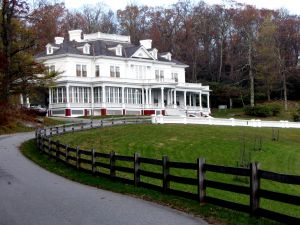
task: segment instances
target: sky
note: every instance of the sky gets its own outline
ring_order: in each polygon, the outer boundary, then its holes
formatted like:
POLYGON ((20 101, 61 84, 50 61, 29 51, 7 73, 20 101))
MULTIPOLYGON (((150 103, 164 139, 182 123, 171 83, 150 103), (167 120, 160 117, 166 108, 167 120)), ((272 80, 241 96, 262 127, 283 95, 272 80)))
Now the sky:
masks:
MULTIPOLYGON (((127 4, 130 3, 145 4, 149 6, 168 6, 172 4, 177 2, 177 0, 84 0, 86 1, 80 0, 65 0, 66 8, 79 8, 85 4, 94 4, 98 2, 102 2, 109 6, 114 12, 118 9, 124 9, 127 4)), ((244 3, 254 5, 258 8, 262 8, 275 9, 285 8, 292 14, 296 14, 300 15, 300 0, 236 0, 236 2, 244 3)), ((205 0, 206 3, 211 4, 224 4, 227 2, 223 0, 205 0)), ((198 0, 189 0, 192 2, 198 2, 198 0)))

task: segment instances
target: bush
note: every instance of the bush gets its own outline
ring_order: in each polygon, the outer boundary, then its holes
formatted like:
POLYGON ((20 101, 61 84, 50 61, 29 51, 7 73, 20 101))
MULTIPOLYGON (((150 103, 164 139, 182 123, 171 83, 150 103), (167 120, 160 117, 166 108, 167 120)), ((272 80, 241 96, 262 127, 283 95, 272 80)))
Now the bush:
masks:
POLYGON ((300 122, 300 107, 297 111, 296 109, 296 113, 295 111, 293 115, 293 120, 296 122, 300 122))
POLYGON ((276 104, 269 104, 267 105, 259 105, 252 107, 248 106, 244 108, 244 111, 246 115, 261 117, 277 116, 281 111, 282 109, 280 105, 276 104))

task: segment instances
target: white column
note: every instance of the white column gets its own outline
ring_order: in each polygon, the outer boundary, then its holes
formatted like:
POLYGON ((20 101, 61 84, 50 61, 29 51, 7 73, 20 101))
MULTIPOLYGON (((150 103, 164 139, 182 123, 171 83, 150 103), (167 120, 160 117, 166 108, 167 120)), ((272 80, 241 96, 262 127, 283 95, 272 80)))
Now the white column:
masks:
POLYGON ((30 107, 30 104, 29 97, 26 97, 26 103, 27 107, 30 107))
POLYGON ((144 94, 145 89, 143 87, 142 90, 142 107, 145 108, 145 92, 144 94))
POLYGON ((193 107, 196 107, 196 97, 193 93, 192 100, 193 98, 193 107))
POLYGON ((207 94, 207 108, 210 109, 210 105, 209 92, 207 94))
POLYGON ((191 93, 189 93, 189 105, 191 108, 192 103, 191 105, 192 98, 191 100, 191 93))
POLYGON ((184 91, 184 109, 186 109, 186 91, 184 91))
POLYGON ((164 108, 165 107, 164 102, 164 87, 161 87, 161 107, 164 108))
POLYGON ((106 107, 106 97, 105 86, 103 83, 102 88, 102 106, 105 107, 106 107))
MULTIPOLYGON (((20 103, 22 107, 24 103, 23 100, 23 96, 24 95, 20 94, 20 103)), ((49 94, 49 96, 50 96, 50 95, 49 94)))
POLYGON ((69 84, 67 84, 66 87, 66 102, 68 105, 70 101, 69 96, 69 84))
POLYGON ((174 89, 174 108, 177 108, 177 101, 176 96, 177 98, 176 93, 176 89, 174 89))
MULTIPOLYGON (((51 96, 52 92, 50 87, 49 90, 49 105, 52 104, 52 94, 51 96)), ((22 97, 22 103, 23 101, 23 95, 22 97)))
POLYGON ((121 92, 122 98, 122 108, 125 109, 125 93, 124 92, 125 88, 123 87, 121 88, 122 94, 121 92))
POLYGON ((152 107, 152 90, 153 89, 149 88, 149 107, 152 107))
POLYGON ((200 91, 199 96, 199 105, 201 111, 202 109, 202 91, 200 91))

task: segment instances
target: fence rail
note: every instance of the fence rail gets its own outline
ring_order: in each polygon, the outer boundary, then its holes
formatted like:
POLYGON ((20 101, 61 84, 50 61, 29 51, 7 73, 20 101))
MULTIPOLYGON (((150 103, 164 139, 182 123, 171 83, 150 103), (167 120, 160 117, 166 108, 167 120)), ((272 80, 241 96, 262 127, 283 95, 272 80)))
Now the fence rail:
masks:
POLYGON ((141 157, 137 152, 132 156, 117 155, 114 151, 109 154, 96 152, 94 149, 86 150, 77 148, 73 148, 60 142, 51 140, 53 135, 59 135, 64 133, 115 125, 128 124, 149 123, 151 119, 143 117, 141 118, 117 119, 94 121, 88 123, 72 124, 68 126, 64 125, 45 129, 38 129, 36 132, 36 142, 39 150, 67 164, 96 175, 105 177, 122 182, 140 187, 161 191, 166 194, 170 194, 198 201, 201 203, 208 203, 235 210, 250 213, 251 216, 260 216, 290 224, 300 224, 300 217, 294 217, 271 211, 260 207, 260 199, 267 199, 279 202, 300 206, 300 196, 274 192, 260 188, 260 182, 262 179, 274 181, 286 184, 300 185, 300 176, 282 174, 261 170, 258 163, 251 163, 250 168, 239 168, 207 164, 204 159, 199 158, 195 163, 191 163, 170 161, 167 156, 163 156, 162 159, 156 159, 141 157), (206 194, 207 187, 242 194, 249 197, 250 200, 248 205, 242 204, 213 197, 206 194), (206 172, 210 172, 248 177, 250 181, 250 186, 244 186, 217 181, 213 181, 206 178, 206 172), (185 190, 176 190, 169 187, 172 182, 190 185, 197 189, 197 193, 192 193, 185 190), (170 173, 170 169, 178 169, 194 171, 198 174, 194 177, 186 177, 175 175, 170 173), (162 186, 160 186, 140 180, 142 176, 162 181, 162 186), (155 167, 156 171, 150 171, 143 168, 143 165, 151 165, 155 167), (122 172, 127 174, 132 178, 118 176, 117 172, 122 172), (124 161, 132 166, 121 166, 116 164, 124 161))
POLYGON ((284 128, 300 128, 300 122, 290 122, 285 120, 277 121, 265 121, 257 119, 246 120, 230 118, 231 119, 215 118, 192 117, 180 116, 170 116, 156 115, 152 115, 152 123, 159 124, 170 124, 174 123, 179 124, 194 124, 211 125, 234 126, 258 127, 284 128))

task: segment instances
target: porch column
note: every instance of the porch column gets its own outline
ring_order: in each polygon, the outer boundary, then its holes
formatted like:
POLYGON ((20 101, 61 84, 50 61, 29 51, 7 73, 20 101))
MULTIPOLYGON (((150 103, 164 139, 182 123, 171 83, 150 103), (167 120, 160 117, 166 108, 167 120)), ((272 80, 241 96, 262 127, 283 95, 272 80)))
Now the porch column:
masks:
POLYGON ((149 105, 149 91, 148 93, 149 89, 147 88, 145 88, 145 106, 148 107, 149 105))
POLYGON ((91 87, 91 93, 90 91, 91 95, 91 99, 90 97, 91 101, 91 115, 94 116, 94 101, 95 103, 94 94, 94 89, 92 85, 91 87))
POLYGON ((121 101, 122 105, 122 108, 125 109, 125 95, 124 91, 125 89, 122 85, 121 90, 121 97, 122 95, 121 99, 122 103, 121 101))
MULTIPOLYGON (((24 103, 23 99, 23 95, 21 94, 20 94, 20 103, 22 107, 24 103)), ((50 98, 50 90, 49 92, 49 100, 50 98)), ((49 101, 49 103, 50 103, 50 102, 49 101)))
POLYGON ((67 84, 66 87, 66 94, 65 92, 66 96, 66 103, 69 104, 70 103, 69 92, 69 84, 67 84))
POLYGON ((210 106, 210 102, 209 95, 209 91, 207 94, 207 107, 209 110, 210 106))
POLYGON ((174 108, 177 108, 177 104, 176 93, 176 89, 174 89, 174 108))
POLYGON ((174 104, 173 99, 173 90, 171 88, 170 93, 170 104, 174 104))
POLYGON ((191 93, 189 93, 189 105, 191 108, 191 101, 192 101, 191 97, 191 93))
POLYGON ((161 87, 161 107, 164 108, 165 107, 164 102, 164 87, 161 87))
POLYGON ((153 89, 149 88, 149 107, 152 107, 152 90, 153 89))
MULTIPOLYGON (((142 88, 142 104, 144 108, 145 106, 145 90, 146 89, 142 88)), ((147 98, 146 101, 147 102, 147 98)), ((146 103, 146 104, 147 104, 148 103, 146 103)))
MULTIPOLYGON (((53 89, 49 88, 49 105, 52 104, 52 90, 53 89)), ((23 94, 22 97, 22 104, 24 104, 23 101, 23 94)))
POLYGON ((195 108, 196 104, 196 97, 194 93, 192 97, 193 101, 193 105, 195 108))
POLYGON ((186 109, 186 91, 184 91, 184 109, 186 109))
POLYGON ((202 109, 202 91, 200 91, 199 94, 199 105, 201 111, 202 109))
POLYGON ((105 86, 103 83, 102 88, 102 94, 103 98, 102 99, 102 103, 103 107, 106 107, 106 97, 105 86))

